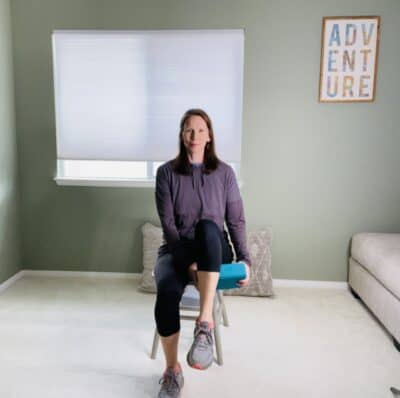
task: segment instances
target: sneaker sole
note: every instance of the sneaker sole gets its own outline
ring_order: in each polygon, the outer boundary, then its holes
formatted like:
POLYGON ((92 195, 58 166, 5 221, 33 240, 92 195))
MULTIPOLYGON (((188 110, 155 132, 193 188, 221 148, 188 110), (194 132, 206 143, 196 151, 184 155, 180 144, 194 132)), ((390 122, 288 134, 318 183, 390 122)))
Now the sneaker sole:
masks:
POLYGON ((187 355, 187 362, 189 366, 195 369, 200 370, 205 370, 207 369, 212 365, 213 361, 212 361, 206 366, 204 366, 198 363, 191 363, 189 356, 189 352, 187 355))

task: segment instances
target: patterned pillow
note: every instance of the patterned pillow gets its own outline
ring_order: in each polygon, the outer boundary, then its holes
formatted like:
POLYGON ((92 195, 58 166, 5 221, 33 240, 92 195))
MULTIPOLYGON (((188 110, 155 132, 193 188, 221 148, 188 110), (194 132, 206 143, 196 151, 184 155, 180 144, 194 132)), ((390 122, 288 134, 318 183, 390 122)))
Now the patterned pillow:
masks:
POLYGON ((271 262, 271 248, 272 234, 270 229, 263 229, 256 231, 252 231, 247 234, 247 245, 249 252, 252 265, 250 268, 250 281, 248 285, 240 288, 223 290, 225 295, 261 296, 270 296, 274 295, 272 283, 271 262))
POLYGON ((157 258, 158 254, 158 250, 161 245, 163 240, 162 235, 162 228, 154 225, 148 222, 147 222, 141 226, 142 233, 143 245, 143 270, 138 288, 140 291, 152 293, 156 293, 156 286, 154 278, 152 274, 157 258))

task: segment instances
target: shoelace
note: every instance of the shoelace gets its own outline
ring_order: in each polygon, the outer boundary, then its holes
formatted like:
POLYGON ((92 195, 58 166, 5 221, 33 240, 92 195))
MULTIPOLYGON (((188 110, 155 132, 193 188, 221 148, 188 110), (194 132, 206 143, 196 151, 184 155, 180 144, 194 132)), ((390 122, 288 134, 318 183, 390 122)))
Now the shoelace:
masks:
POLYGON ((213 343, 212 335, 211 334, 211 330, 205 328, 199 327, 195 332, 196 346, 202 350, 207 350, 209 346, 213 343))
POLYGON ((159 380, 159 384, 162 384, 163 388, 169 393, 171 393, 178 389, 179 389, 179 384, 175 376, 176 375, 166 374, 159 380))

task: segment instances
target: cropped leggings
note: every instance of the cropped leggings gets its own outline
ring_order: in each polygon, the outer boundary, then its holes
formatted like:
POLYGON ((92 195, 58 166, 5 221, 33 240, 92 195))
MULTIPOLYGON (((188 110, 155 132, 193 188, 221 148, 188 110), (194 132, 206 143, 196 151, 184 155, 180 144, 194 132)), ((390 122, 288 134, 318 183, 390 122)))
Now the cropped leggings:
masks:
POLYGON ((198 271, 219 272, 221 263, 231 263, 233 259, 233 253, 232 248, 224 234, 212 220, 204 219, 198 221, 195 228, 195 235, 194 239, 181 239, 181 244, 174 254, 166 253, 158 256, 155 268, 155 279, 157 287, 157 295, 154 312, 157 329, 159 335, 164 337, 172 335, 180 330, 180 324, 179 305, 185 288, 190 280, 188 272, 188 268, 193 262, 197 262, 197 267, 198 271))

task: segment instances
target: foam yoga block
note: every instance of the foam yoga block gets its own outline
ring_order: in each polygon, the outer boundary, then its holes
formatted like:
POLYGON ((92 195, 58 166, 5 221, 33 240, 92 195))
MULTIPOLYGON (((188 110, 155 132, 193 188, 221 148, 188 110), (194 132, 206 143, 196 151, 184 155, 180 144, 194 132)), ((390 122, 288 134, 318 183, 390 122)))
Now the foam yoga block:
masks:
POLYGON ((221 264, 219 281, 216 289, 229 289, 238 287, 236 284, 238 281, 246 278, 246 269, 244 263, 229 263, 225 264, 221 264))

